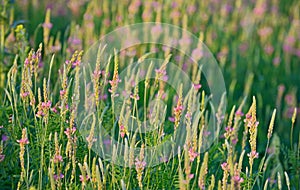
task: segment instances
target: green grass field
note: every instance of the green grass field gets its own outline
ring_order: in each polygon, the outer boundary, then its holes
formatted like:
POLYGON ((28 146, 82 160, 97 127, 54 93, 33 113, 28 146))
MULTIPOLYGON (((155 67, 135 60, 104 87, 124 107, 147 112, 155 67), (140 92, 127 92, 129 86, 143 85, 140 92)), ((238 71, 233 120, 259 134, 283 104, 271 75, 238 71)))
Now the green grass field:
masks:
POLYGON ((0 189, 193 189, 283 189, 300 190, 300 91, 300 1, 294 0, 235 0, 192 0, 188 1, 178 0, 78 0, 46 1, 28 0, 24 1, 0 0, 0 189))

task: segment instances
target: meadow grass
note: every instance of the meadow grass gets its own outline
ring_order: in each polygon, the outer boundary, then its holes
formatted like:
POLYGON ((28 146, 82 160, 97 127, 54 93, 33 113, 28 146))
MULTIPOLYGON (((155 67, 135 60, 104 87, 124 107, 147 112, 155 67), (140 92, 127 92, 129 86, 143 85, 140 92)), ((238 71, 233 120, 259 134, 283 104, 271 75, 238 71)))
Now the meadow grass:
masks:
MULTIPOLYGON (((2 0, 0 11, 0 132, 1 136, 0 153, 0 189, 223 189, 300 189, 300 150, 299 115, 299 84, 300 30, 299 1, 256 0, 252 1, 185 1, 179 0, 167 1, 142 1, 138 0, 122 1, 83 1, 39 2, 34 0, 18 2, 2 0), (83 59, 90 46, 101 37, 118 27, 141 22, 162 22, 179 26, 190 31, 206 44, 216 58, 225 80, 227 102, 223 101, 214 112, 210 107, 211 96, 205 77, 195 70, 194 64, 176 49, 169 49, 160 44, 141 44, 122 51, 116 50, 102 59, 107 46, 102 43, 96 54, 95 68, 83 69, 83 59), (192 78, 193 85, 185 92, 183 83, 173 87, 168 84, 168 77, 181 75, 166 69, 173 61, 192 78), (160 164, 150 165, 155 161, 147 159, 148 147, 154 147, 166 141, 171 141, 168 157, 161 157, 160 164), (215 134, 207 130, 210 115, 215 113, 220 130, 215 134), (141 65, 148 57, 164 60, 159 68, 153 61, 146 67, 134 68, 134 61, 141 65), (86 109, 95 108, 95 112, 87 117, 79 115, 82 108, 86 109), (81 116, 87 127, 82 130, 78 122, 81 116), (211 145, 208 141, 212 135, 218 135, 211 145), (178 148, 173 145, 180 141, 184 146, 178 148), (142 134, 146 127, 156 129, 142 134), (128 97, 122 102, 118 102, 120 96, 128 97), (107 133, 103 134, 98 126, 103 127, 107 133), (147 126, 142 125, 142 121, 150 121, 147 126), (111 157, 104 156, 110 150, 111 157), (182 125, 186 132, 182 135, 182 125), (92 80, 87 82, 83 76, 92 80), (111 145, 114 140, 118 145, 111 145), (145 79, 140 81, 142 74, 145 79)), ((159 32, 159 28, 153 28, 153 35, 159 32)), ((193 54, 198 55, 197 49, 192 49, 193 54)), ((183 36, 178 41, 186 42, 183 36)))

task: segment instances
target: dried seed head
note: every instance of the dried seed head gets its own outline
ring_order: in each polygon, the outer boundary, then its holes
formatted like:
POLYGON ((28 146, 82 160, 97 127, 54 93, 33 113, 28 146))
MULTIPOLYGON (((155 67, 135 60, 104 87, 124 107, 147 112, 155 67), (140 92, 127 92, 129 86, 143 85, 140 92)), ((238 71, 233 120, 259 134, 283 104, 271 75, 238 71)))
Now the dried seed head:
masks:
POLYGON ((292 118, 292 124, 294 124, 296 120, 297 112, 297 108, 294 108, 294 110, 292 118))
POLYGON ((272 135, 273 131, 274 124, 275 120, 276 112, 276 108, 273 112, 269 127, 268 132, 267 138, 270 139, 272 135))

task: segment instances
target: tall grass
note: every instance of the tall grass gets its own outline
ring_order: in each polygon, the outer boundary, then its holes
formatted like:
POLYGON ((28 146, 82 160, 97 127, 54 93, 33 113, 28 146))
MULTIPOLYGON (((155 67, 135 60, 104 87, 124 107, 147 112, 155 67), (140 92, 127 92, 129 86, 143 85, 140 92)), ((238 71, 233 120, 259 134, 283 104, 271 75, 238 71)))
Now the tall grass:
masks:
MULTIPOLYGON (((291 1, 290 4, 278 1, 236 1, 232 2, 218 1, 130 1, 71 1, 65 2, 68 8, 61 11, 59 3, 30 1, 15 3, 3 0, 1 4, 0 33, 0 130, 1 137, 0 152, 0 188, 6 189, 183 189, 299 189, 300 138, 298 117, 299 113, 299 55, 300 46, 299 39, 299 1, 291 1), (218 60, 226 81, 229 110, 222 114, 226 102, 221 102, 217 111, 217 124, 221 126, 220 136, 207 150, 208 140, 212 135, 207 129, 209 115, 213 113, 209 106, 210 96, 205 79, 180 52, 159 45, 145 44, 127 49, 118 54, 117 49, 102 62, 100 58, 106 47, 102 44, 97 53, 96 66, 93 70, 82 70, 82 57, 92 43, 116 27, 132 23, 149 21, 164 22, 177 25, 194 33, 210 48, 218 60), (175 87, 169 87, 166 78, 179 73, 171 73, 166 69, 170 61, 175 62, 192 77, 194 83, 185 95, 183 83, 175 87), (184 146, 177 149, 173 144, 167 157, 161 157, 160 164, 152 166, 153 160, 146 159, 147 147, 154 146, 170 139, 174 142, 182 141, 184 146), (78 114, 82 96, 85 100, 85 109, 96 108, 95 112, 84 120, 87 124, 89 130, 86 134, 79 131, 78 114), (159 58, 165 60, 160 68, 151 62, 147 68, 136 69, 132 66, 134 62, 142 63, 147 58, 159 58), (118 96, 126 96, 119 113, 115 110, 118 96), (145 127, 152 127, 156 129, 146 134, 141 133, 145 127), (91 84, 83 80, 81 73, 92 78, 91 84), (111 150, 111 160, 97 153, 105 154, 107 150, 111 150), (104 137, 97 126, 105 128, 109 133, 104 137), (126 67, 130 68, 123 78, 119 75, 126 67), (184 126, 187 132, 182 136, 180 126, 184 126), (139 81, 140 75, 145 75, 145 81, 139 81), (143 121, 149 121, 149 126, 142 126, 143 121), (151 72, 155 72, 155 79, 150 79, 151 72), (119 95, 121 83, 124 87, 119 95), (125 165, 116 164, 121 160, 125 165), (104 146, 96 147, 101 142, 104 146), (137 156, 135 150, 140 150, 137 156), (136 122, 138 127, 134 129, 136 122)), ((154 28, 152 33, 159 32, 159 28, 154 28)), ((196 48, 193 53, 198 54, 196 48)))

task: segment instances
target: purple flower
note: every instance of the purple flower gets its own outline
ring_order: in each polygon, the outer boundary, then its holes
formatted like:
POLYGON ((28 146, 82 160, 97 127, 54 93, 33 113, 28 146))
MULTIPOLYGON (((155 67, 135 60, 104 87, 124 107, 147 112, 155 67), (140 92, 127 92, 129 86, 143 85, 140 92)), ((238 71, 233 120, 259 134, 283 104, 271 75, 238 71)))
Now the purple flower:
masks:
POLYGON ((42 117, 46 114, 41 110, 39 110, 36 115, 38 117, 42 117))
POLYGON ((229 166, 227 162, 223 162, 221 165, 221 167, 225 172, 225 170, 229 170, 229 166))
POLYGON ((162 156, 164 157, 160 157, 160 162, 166 162, 164 163, 168 162, 168 157, 166 156, 162 156))
MULTIPOLYGON (((85 180, 84 179, 82 175, 79 176, 81 182, 85 180)), ((87 174, 86 177, 87 182, 90 178, 87 174)))
POLYGON ((58 112, 56 108, 54 107, 50 109, 52 110, 51 111, 55 113, 57 113, 58 112))
POLYGON ((270 27, 262 27, 264 28, 260 28, 258 31, 259 36, 263 38, 268 37, 271 33, 272 35, 273 29, 270 27))
POLYGON ((233 132, 233 128, 232 128, 229 126, 228 125, 225 129, 225 131, 229 133, 233 132))
POLYGON ((231 140, 232 144, 236 145, 238 141, 238 139, 236 138, 234 138, 231 140))
POLYGON ((249 156, 247 157, 254 158, 258 158, 259 157, 259 153, 258 153, 254 150, 247 154, 249 156))
POLYGON ((199 156, 199 153, 195 152, 191 147, 188 152, 189 156, 191 162, 193 162, 196 157, 199 156))
POLYGON ((255 15, 260 16, 261 16, 265 13, 266 9, 266 5, 264 2, 263 4, 257 5, 254 9, 253 11, 255 15))
POLYGON ((100 96, 100 100, 106 100, 108 96, 107 94, 104 94, 100 96))
POLYGON ((197 9, 195 5, 191 5, 187 7, 187 10, 188 14, 192 14, 196 12, 197 9))
POLYGON ((248 44, 247 43, 243 43, 239 45, 239 50, 242 52, 240 53, 245 53, 248 49, 248 44))
POLYGON ((300 57, 300 49, 296 49, 295 51, 295 55, 299 57, 300 57))
POLYGON ((192 53, 192 58, 196 61, 200 60, 203 56, 203 52, 201 48, 197 48, 193 50, 192 53))
POLYGON ((137 157, 135 160, 135 165, 138 171, 138 169, 144 170, 143 169, 145 168, 146 164, 146 162, 144 160, 140 161, 137 157))
POLYGON ((228 4, 225 4, 223 7, 223 9, 227 15, 228 14, 231 12, 232 12, 233 9, 232 5, 228 4))
POLYGON ((55 174, 53 175, 54 179, 54 180, 58 181, 57 180, 65 178, 64 177, 64 176, 61 172, 59 176, 55 174))
POLYGON ((272 45, 269 44, 264 47, 264 52, 265 50, 266 54, 271 55, 273 53, 274 49, 272 45))
POLYGON ((171 6, 173 9, 177 7, 178 7, 178 3, 175 1, 174 0, 171 4, 171 6))
POLYGON ((175 118, 174 117, 170 117, 168 118, 170 122, 175 122, 175 118))
POLYGON ((160 24, 156 24, 153 28, 152 26, 151 33, 151 34, 155 36, 159 36, 163 31, 162 26, 160 24))
POLYGON ((210 131, 204 130, 203 132, 203 136, 206 137, 207 137, 212 133, 210 131))
POLYGON ((25 138, 23 139, 18 140, 16 141, 20 144, 26 145, 24 144, 29 144, 29 142, 27 138, 25 138))
POLYGON ((290 45, 288 44, 284 44, 283 47, 283 51, 287 53, 292 54, 294 52, 294 48, 290 45))
POLYGON ((66 90, 60 90, 60 96, 64 96, 66 92, 66 90))
POLYGON ((69 139, 70 137, 70 136, 76 132, 76 127, 71 128, 73 129, 67 128, 64 132, 68 137, 69 139))
POLYGON ((61 155, 54 155, 53 162, 54 160, 54 164, 55 163, 63 162, 63 159, 61 155))
POLYGON ((287 36, 285 39, 285 43, 284 41, 285 44, 293 46, 296 40, 295 39, 293 36, 287 36))
POLYGON ((197 90, 198 90, 203 86, 200 84, 193 84, 194 88, 197 90))
POLYGON ((180 13, 178 10, 173 10, 170 15, 172 19, 176 19, 180 17, 181 14, 180 13))
POLYGON ((4 134, 2 134, 2 141, 4 142, 8 140, 8 136, 7 136, 4 134))
POLYGON ((28 96, 29 94, 29 92, 24 92, 19 95, 23 98, 24 98, 28 96))
POLYGON ((44 28, 51 29, 53 25, 52 23, 43 23, 42 26, 44 28))
POLYGON ((278 87, 278 91, 283 92, 285 91, 285 86, 282 84, 281 83, 278 87))
POLYGON ((277 183, 277 180, 275 179, 268 178, 268 181, 271 183, 269 184, 273 184, 272 185, 277 183))
POLYGON ((73 45, 81 45, 81 40, 78 38, 74 37, 70 37, 68 40, 69 43, 73 45))
POLYGON ((183 47, 190 45, 192 41, 193 40, 189 39, 191 38, 186 35, 183 35, 183 36, 179 41, 180 46, 183 47))
POLYGON ((285 96, 285 100, 288 105, 293 105, 294 101, 294 98, 292 94, 288 94, 285 96))
POLYGON ((273 60, 273 65, 277 67, 280 63, 281 62, 281 58, 279 57, 275 57, 273 60))
POLYGON ((152 7, 156 9, 159 9, 161 7, 161 3, 157 1, 153 1, 152 3, 152 7))
POLYGON ((76 61, 72 63, 72 65, 73 67, 80 66, 80 62, 81 61, 77 60, 76 61))
POLYGON ((164 70, 159 69, 155 69, 156 74, 161 75, 165 75, 166 73, 166 71, 164 70))
POLYGON ((5 155, 1 154, 0 155, 0 162, 1 162, 5 159, 5 155))
POLYGON ((236 183, 241 183, 245 180, 243 178, 238 175, 234 175, 236 176, 233 176, 233 181, 236 183))
POLYGON ((103 144, 106 145, 110 145, 111 143, 111 139, 108 138, 108 139, 103 140, 103 144))
POLYGON ((237 114, 235 115, 241 117, 245 115, 244 114, 242 111, 238 110, 237 110, 235 114, 237 114))

